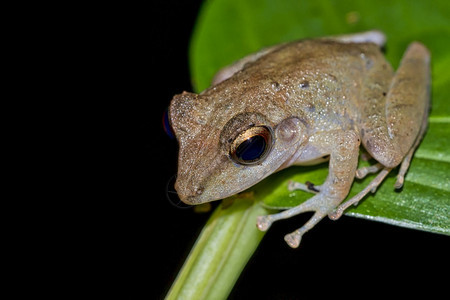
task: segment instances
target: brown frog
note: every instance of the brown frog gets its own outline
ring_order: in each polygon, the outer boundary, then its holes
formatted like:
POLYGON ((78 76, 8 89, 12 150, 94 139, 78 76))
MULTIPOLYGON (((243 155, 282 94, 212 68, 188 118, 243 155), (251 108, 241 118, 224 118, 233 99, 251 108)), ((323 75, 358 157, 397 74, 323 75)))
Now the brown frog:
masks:
POLYGON ((290 247, 298 247, 302 235, 326 216, 336 220, 349 205, 356 204, 369 192, 374 191, 392 169, 400 165, 395 188, 401 188, 412 156, 426 130, 429 105, 430 53, 421 43, 413 42, 407 49, 396 73, 380 51, 386 37, 378 30, 352 35, 298 41, 271 47, 246 57, 219 72, 211 87, 199 94, 185 92, 174 97, 169 108, 169 118, 180 145, 177 180, 175 186, 181 201, 190 204, 199 204, 227 197, 247 189, 273 173, 293 165, 311 165, 329 160, 329 173, 324 183, 319 186, 291 183, 288 189, 300 189, 315 193, 310 199, 296 207, 271 215, 258 217, 257 224, 259 230, 267 230, 273 221, 287 218, 306 211, 315 212, 311 219, 302 227, 284 237, 290 247), (379 173, 364 190, 343 204, 355 177, 362 179, 367 173, 379 173), (379 163, 357 170, 360 145, 379 163))

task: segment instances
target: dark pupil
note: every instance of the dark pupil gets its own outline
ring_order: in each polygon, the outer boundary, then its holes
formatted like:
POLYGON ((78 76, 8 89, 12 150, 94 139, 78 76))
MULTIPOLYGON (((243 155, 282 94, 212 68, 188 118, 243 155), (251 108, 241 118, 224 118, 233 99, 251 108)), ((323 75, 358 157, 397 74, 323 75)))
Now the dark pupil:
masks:
POLYGON ((264 152, 266 148, 266 141, 263 136, 258 135, 256 135, 246 140, 239 145, 235 153, 238 158, 244 161, 250 161, 255 160, 261 157, 264 152))

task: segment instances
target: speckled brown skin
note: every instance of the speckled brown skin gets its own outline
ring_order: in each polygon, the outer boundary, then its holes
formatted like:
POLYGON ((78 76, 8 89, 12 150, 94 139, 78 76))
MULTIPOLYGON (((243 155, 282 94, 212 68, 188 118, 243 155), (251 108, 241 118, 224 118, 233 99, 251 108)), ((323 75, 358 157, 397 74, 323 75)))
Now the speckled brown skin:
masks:
POLYGON ((395 74, 379 49, 379 44, 360 42, 356 35, 353 43, 351 37, 300 41, 273 47, 246 58, 221 72, 216 79, 217 84, 199 94, 185 92, 173 98, 169 111, 171 123, 180 144, 178 177, 175 187, 181 200, 192 205, 224 198, 245 190, 276 171, 294 165, 317 163, 329 157, 329 174, 325 182, 318 188, 319 192, 300 206, 275 215, 260 217, 258 227, 265 231, 273 221, 284 218, 306 211, 315 211, 314 216, 306 225, 285 238, 292 247, 298 246, 302 234, 312 227, 327 214, 331 214, 347 196, 355 175, 360 144, 382 165, 383 172, 372 184, 375 189, 390 170, 407 158, 400 178, 402 182, 413 152, 425 130, 429 101, 429 54, 426 48, 418 43, 413 43, 408 49, 398 70, 395 74), (273 132, 273 144, 269 154, 255 165, 240 165, 230 158, 230 146, 238 135, 253 126, 265 126, 273 132))

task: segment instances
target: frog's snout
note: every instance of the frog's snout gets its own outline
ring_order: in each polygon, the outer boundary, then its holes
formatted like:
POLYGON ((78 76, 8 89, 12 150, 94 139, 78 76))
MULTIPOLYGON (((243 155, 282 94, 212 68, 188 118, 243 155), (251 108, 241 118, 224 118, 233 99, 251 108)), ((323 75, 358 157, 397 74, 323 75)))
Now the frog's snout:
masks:
POLYGON ((199 204, 205 202, 200 200, 200 196, 203 194, 204 188, 200 186, 193 185, 183 186, 177 182, 175 184, 175 188, 177 192, 178 196, 182 202, 183 202, 190 205, 199 204))

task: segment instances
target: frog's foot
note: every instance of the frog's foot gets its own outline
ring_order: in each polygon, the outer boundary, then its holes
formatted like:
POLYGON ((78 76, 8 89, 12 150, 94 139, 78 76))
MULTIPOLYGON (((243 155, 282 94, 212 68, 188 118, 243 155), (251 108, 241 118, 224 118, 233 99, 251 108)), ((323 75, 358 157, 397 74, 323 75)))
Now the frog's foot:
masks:
POLYGON ((379 171, 385 167, 382 164, 378 163, 376 164, 371 166, 365 167, 360 168, 356 170, 355 178, 361 179, 365 177, 369 174, 373 174, 378 172, 379 171))
POLYGON ((300 190, 307 192, 316 194, 320 192, 321 186, 317 186, 312 183, 308 181, 305 182, 305 184, 293 181, 289 181, 288 185, 288 189, 289 191, 300 190))
POLYGON ((392 170, 388 168, 384 168, 363 190, 353 197, 344 203, 339 206, 336 210, 329 214, 329 218, 333 220, 336 220, 340 218, 345 210, 346 209, 350 206, 353 205, 357 205, 361 199, 365 196, 370 192, 375 193, 375 192, 378 187, 389 173, 392 170))
POLYGON ((285 240, 290 247, 295 248, 299 246, 302 235, 311 229, 331 211, 336 207, 336 201, 332 199, 328 199, 322 194, 317 194, 305 202, 300 205, 276 214, 258 217, 257 222, 257 226, 259 230, 264 231, 268 230, 272 223, 278 220, 286 219, 304 212, 313 211, 315 212, 312 218, 306 222, 304 226, 285 236, 285 240))

